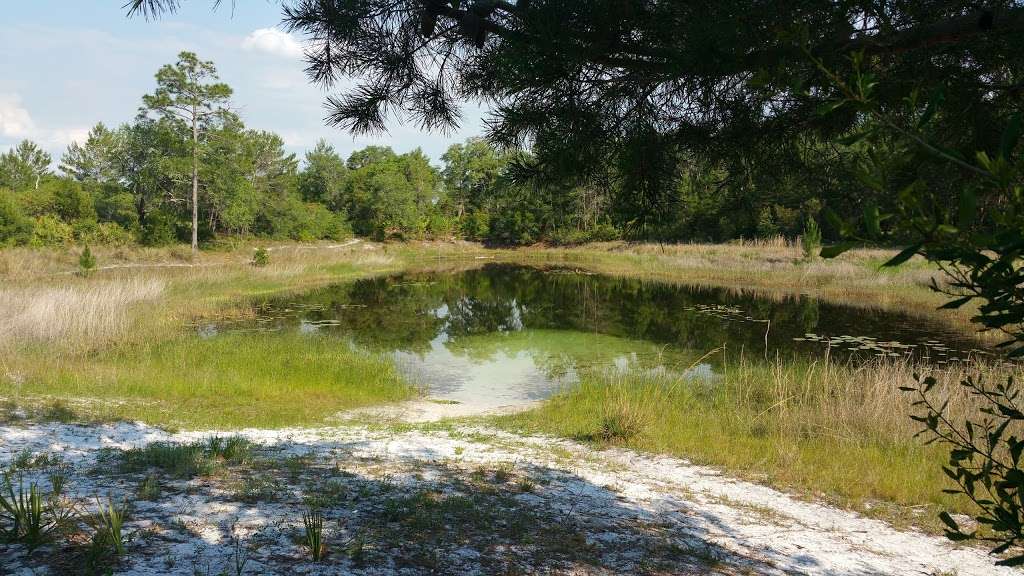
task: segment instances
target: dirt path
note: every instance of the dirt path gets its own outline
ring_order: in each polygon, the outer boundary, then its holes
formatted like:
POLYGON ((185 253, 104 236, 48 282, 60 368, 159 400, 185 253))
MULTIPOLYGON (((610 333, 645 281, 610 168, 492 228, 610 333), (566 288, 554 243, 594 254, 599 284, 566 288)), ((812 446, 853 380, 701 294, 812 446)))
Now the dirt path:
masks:
MULTIPOLYGON (((546 438, 522 437, 479 427, 446 427, 433 430, 351 426, 315 429, 245 430, 234 433, 254 443, 247 459, 189 479, 156 472, 161 494, 149 502, 136 496, 145 471, 125 472, 119 451, 155 442, 189 443, 228 433, 168 433, 139 424, 90 426, 27 423, 0 427, 0 466, 21 465, 27 482, 37 477, 45 487, 54 468, 66 471, 66 494, 88 512, 96 495, 133 500, 129 529, 136 534, 114 573, 139 574, 234 574, 240 558, 245 574, 525 574, 813 574, 843 576, 890 574, 1010 575, 1014 571, 996 568, 981 550, 955 547, 944 539, 893 530, 882 523, 822 505, 803 502, 765 487, 730 479, 677 459, 646 456, 623 450, 596 451, 574 443, 546 438), (302 545, 302 514, 313 497, 324 513, 329 554, 322 563, 312 563, 302 545)), ((65 573, 81 549, 62 542, 27 555, 20 545, 0 545, 0 574, 65 573)))

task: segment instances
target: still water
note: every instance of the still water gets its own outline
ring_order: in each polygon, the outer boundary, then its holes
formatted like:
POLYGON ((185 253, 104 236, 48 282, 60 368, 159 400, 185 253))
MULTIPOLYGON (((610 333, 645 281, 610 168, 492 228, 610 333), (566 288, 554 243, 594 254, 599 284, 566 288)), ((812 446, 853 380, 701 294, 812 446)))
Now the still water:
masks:
POLYGON ((572 269, 493 264, 474 269, 454 272, 411 273, 334 285, 296 296, 271 299, 256 304, 256 321, 202 327, 203 335, 213 335, 225 331, 270 330, 288 332, 298 337, 335 338, 342 345, 392 355, 400 369, 413 381, 423 386, 430 397, 486 408, 539 400, 577 381, 586 370, 647 370, 676 373, 690 378, 713 380, 722 362, 740 355, 761 358, 829 358, 852 362, 912 355, 939 364, 956 362, 975 352, 972 341, 932 320, 896 313, 823 303, 808 297, 770 299, 742 290, 710 289, 596 275, 572 269))

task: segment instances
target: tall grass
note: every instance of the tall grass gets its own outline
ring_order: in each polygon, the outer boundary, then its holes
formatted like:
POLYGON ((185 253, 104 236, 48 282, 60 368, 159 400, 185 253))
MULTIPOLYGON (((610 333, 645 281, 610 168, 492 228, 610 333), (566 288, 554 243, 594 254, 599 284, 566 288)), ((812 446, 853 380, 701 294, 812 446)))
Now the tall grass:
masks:
MULTIPOLYGON (((739 361, 726 365, 719 377, 706 380, 687 380, 646 373, 610 372, 584 376, 580 385, 530 412, 497 418, 500 425, 518 430, 554 434, 602 444, 620 445, 641 450, 672 454, 778 485, 824 495, 840 504, 868 511, 873 501, 963 509, 966 503, 941 491, 948 486, 941 468, 947 454, 914 438, 919 427, 909 418, 911 399, 897 388, 911 383, 915 366, 907 361, 880 361, 856 367, 827 362, 739 361)), ((937 390, 949 400, 950 416, 958 419, 976 409, 971 398, 957 382, 969 371, 985 370, 990 373, 1003 369, 975 365, 936 373, 940 383, 937 390)))
POLYGON ((131 278, 118 281, 90 282, 70 282, 61 286, 0 288, 0 349, 13 346, 17 342, 77 342, 93 346, 103 344, 122 336, 128 332, 134 306, 142 302, 155 300, 164 292, 165 283, 157 279, 131 278))

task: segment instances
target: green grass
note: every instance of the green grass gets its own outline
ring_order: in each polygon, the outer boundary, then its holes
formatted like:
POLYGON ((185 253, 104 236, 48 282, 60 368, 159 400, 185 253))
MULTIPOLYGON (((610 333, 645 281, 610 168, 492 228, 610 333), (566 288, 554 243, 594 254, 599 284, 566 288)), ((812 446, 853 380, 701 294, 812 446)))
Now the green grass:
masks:
MULTIPOLYGON (((947 454, 938 447, 925 445, 913 436, 915 429, 895 386, 908 383, 910 366, 881 364, 860 370, 795 362, 791 363, 743 363, 727 366, 721 379, 688 381, 641 374, 585 374, 580 385, 531 411, 491 419, 501 427, 519 432, 552 434, 604 446, 623 446, 643 451, 670 454, 779 487, 790 489, 888 519, 930 525, 938 508, 957 511, 969 510, 966 501, 941 493, 949 484, 941 469, 947 454), (908 512, 907 506, 923 506, 928 512, 916 518, 896 518, 908 512)), ((951 401, 952 411, 965 410, 963 399, 954 395, 951 401)))
POLYGON ((398 375, 390 359, 355 351, 337 340, 270 333, 244 333, 202 339, 192 335, 181 335, 151 344, 138 344, 97 354, 67 356, 58 365, 48 365, 42 356, 26 364, 31 370, 18 392, 22 396, 93 400, 84 410, 95 417, 137 419, 148 423, 190 428, 279 427, 321 422, 337 412, 376 403, 409 399, 416 392, 398 375))

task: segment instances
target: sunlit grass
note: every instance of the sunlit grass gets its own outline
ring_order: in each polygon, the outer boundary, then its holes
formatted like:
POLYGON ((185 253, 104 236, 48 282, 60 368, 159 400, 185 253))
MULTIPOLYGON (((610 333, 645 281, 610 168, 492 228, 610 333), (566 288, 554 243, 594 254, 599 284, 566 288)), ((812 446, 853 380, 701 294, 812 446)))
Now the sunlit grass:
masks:
MULTIPOLYGON (((584 375, 581 384, 529 412, 499 417, 493 420, 504 427, 523 432, 552 434, 606 446, 613 445, 678 456, 732 473, 829 500, 837 504, 894 520, 894 515, 907 513, 911 506, 924 506, 914 523, 934 523, 934 509, 969 510, 966 502, 941 492, 950 485, 941 468, 948 455, 939 447, 926 445, 913 435, 919 428, 909 417, 911 399, 897 388, 912 383, 913 366, 906 362, 880 362, 857 368, 802 361, 776 362, 730 362, 718 378, 688 380, 647 373, 611 372, 584 375)), ((951 371, 939 374, 941 392, 950 398, 950 412, 954 419, 974 410, 970 399, 957 383, 963 372, 951 371)))
POLYGON ((192 335, 181 335, 151 344, 138 344, 100 354, 65 356, 58 365, 46 363, 45 351, 31 351, 20 360, 23 382, 0 384, 0 394, 9 398, 91 399, 84 411, 95 417, 136 419, 150 423, 192 428, 275 427, 321 423, 339 411, 382 402, 398 401, 414 396, 414 390, 400 378, 388 358, 355 351, 336 340, 271 333, 226 334, 205 340, 192 335))

